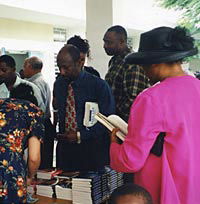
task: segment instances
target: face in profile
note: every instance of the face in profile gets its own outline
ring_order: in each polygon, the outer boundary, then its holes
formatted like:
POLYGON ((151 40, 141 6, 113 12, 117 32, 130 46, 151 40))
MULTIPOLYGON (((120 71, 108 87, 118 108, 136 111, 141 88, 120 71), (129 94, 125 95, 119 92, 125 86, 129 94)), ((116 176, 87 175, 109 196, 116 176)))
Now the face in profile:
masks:
POLYGON ((119 196, 117 199, 115 204, 145 204, 147 203, 145 199, 141 196, 131 195, 122 195, 124 196, 119 196))
POLYGON ((111 56, 116 55, 120 52, 120 47, 121 41, 118 35, 114 32, 106 32, 106 34, 105 34, 103 39, 104 43, 104 49, 107 55, 111 56))
POLYGON ((5 62, 0 62, 0 84, 3 83, 9 83, 11 79, 15 76, 15 68, 10 68, 12 67, 7 66, 5 62))
POLYGON ((159 74, 159 70, 160 70, 158 66, 155 64, 153 65, 142 66, 143 70, 144 70, 145 74, 149 79, 150 80, 150 84, 152 84, 152 85, 160 81, 159 74))
POLYGON ((85 63, 86 59, 86 54, 82 52, 80 52, 80 55, 81 67, 83 67, 85 63))
POLYGON ((23 67, 23 73, 25 78, 30 78, 32 76, 31 71, 31 66, 28 61, 29 60, 25 60, 23 67))
POLYGON ((80 60, 76 62, 74 62, 74 61, 70 55, 70 54, 65 51, 62 51, 58 54, 57 59, 57 64, 60 70, 60 74, 66 78, 70 80, 75 80, 78 76, 80 72, 81 68, 81 64, 80 60))

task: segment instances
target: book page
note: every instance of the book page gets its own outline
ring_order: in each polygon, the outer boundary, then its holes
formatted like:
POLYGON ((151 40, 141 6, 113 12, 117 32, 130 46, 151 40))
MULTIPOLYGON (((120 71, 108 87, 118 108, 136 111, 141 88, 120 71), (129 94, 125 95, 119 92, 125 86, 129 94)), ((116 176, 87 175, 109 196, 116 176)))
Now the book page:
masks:
POLYGON ((110 119, 107 119, 109 118, 100 113, 97 113, 95 116, 96 119, 106 127, 112 132, 113 129, 115 128, 119 128, 119 130, 116 134, 116 136, 122 140, 123 141, 124 141, 126 134, 123 132, 128 132, 126 131, 127 127, 125 122, 123 123, 118 121, 123 121, 119 116, 115 115, 116 116, 120 118, 120 120, 119 119, 117 120, 118 122, 112 122, 115 121, 115 116, 113 119, 113 115, 110 119), (123 128, 120 127, 124 126, 123 127, 123 128))
POLYGON ((108 121, 114 125, 115 126, 121 129, 119 130, 125 135, 127 135, 128 131, 128 124, 122 119, 118 116, 116 115, 111 115, 107 117, 108 121))

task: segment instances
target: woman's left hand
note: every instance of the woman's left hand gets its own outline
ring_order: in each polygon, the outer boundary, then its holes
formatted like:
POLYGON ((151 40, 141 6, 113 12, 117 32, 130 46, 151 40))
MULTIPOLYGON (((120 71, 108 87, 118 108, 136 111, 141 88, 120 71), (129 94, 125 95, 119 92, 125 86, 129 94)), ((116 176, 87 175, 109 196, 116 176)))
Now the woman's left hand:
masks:
POLYGON ((111 142, 114 142, 118 144, 122 144, 121 143, 117 136, 116 135, 116 134, 119 130, 119 128, 115 128, 112 130, 111 137, 111 142))

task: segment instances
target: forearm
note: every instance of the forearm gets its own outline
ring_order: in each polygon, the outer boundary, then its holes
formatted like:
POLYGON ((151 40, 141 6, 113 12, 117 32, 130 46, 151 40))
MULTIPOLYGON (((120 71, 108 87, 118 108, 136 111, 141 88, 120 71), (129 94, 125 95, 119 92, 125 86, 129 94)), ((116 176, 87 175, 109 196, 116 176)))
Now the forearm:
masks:
POLYGON ((40 159, 39 157, 37 161, 36 161, 29 159, 28 160, 28 178, 33 178, 37 171, 39 167, 40 163, 40 159))
POLYGON ((38 138, 34 136, 33 136, 29 139, 28 143, 29 141, 28 150, 28 177, 32 179, 35 174, 40 164, 40 140, 38 140, 38 138))

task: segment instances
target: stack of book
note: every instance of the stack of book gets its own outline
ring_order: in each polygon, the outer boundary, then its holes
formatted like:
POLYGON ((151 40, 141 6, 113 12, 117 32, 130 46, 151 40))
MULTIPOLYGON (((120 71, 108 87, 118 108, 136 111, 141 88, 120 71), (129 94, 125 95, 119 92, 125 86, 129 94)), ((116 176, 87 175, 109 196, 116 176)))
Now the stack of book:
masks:
POLYGON ((100 204, 102 200, 101 181, 101 174, 100 176, 98 172, 89 172, 81 174, 78 177, 74 178, 72 178, 72 196, 73 204, 81 204, 85 203, 90 204, 100 204))
POLYGON ((61 170, 49 169, 45 169, 47 170, 38 170, 37 174, 36 191, 38 195, 44 196, 52 198, 53 197, 66 200, 72 200, 72 195, 71 182, 72 178, 77 176, 81 173, 77 172, 64 172, 61 170))
POLYGON ((109 167, 105 167, 105 169, 97 172, 88 172, 84 174, 80 174, 78 177, 72 178, 72 196, 73 204, 86 204, 84 203, 91 204, 99 204, 109 199, 110 196, 114 189, 115 189, 123 184, 123 173, 119 173, 109 167))
POLYGON ((70 179, 60 178, 58 183, 55 186, 56 199, 57 198, 67 200, 72 200, 72 196, 71 181, 70 179))
POLYGON ((72 200, 74 204, 99 204, 107 200, 110 196, 114 189, 115 189, 123 184, 123 173, 119 173, 109 167, 105 167, 103 170, 95 172, 94 171, 84 172, 66 172, 48 171, 44 172, 39 171, 38 177, 47 178, 49 179, 37 179, 37 183, 36 187, 38 195, 49 197, 55 197, 61 199, 68 200, 72 200))
POLYGON ((122 185, 123 185, 123 173, 117 172, 109 167, 105 167, 107 174, 107 180, 109 195, 110 196, 113 191, 118 187, 122 185))
POLYGON ((57 183, 58 183, 59 179, 55 178, 53 179, 49 179, 51 180, 45 179, 37 179, 36 189, 37 189, 36 191, 37 195, 46 196, 46 197, 50 197, 50 198, 55 197, 54 193, 55 195, 54 188, 57 183))

